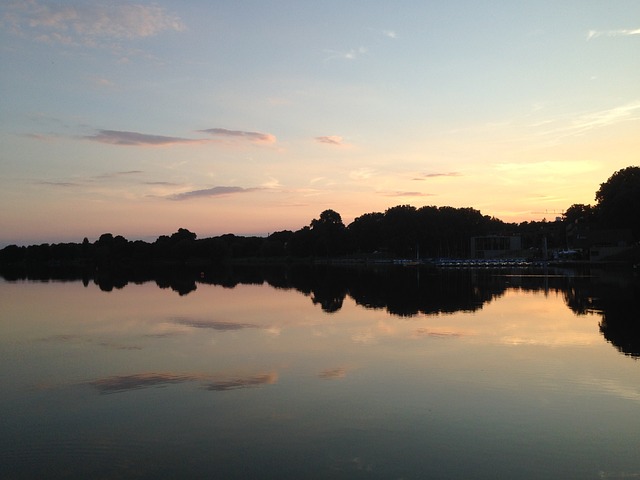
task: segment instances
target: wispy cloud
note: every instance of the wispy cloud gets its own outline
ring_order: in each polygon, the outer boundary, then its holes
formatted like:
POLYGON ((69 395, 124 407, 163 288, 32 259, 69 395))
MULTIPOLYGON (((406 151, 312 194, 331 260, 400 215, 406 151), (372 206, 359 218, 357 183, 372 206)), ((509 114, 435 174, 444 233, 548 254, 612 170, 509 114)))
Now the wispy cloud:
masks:
POLYGON ((431 178, 448 177, 458 177, 462 175, 460 172, 439 172, 435 173, 430 173, 424 174, 419 177, 414 178, 414 180, 422 180, 431 178))
POLYGON ((129 171, 111 172, 85 177, 73 177, 73 180, 48 180, 38 181, 37 184, 59 187, 83 187, 92 184, 102 182, 123 179, 145 173, 140 170, 131 170, 129 171))
POLYGON ((193 198, 211 197, 224 196, 233 194, 250 193, 261 189, 257 188, 247 188, 228 186, 216 186, 211 188, 189 191, 168 196, 167 198, 171 200, 185 200, 193 198))
POLYGON ((369 168, 364 167, 359 169, 351 171, 349 174, 349 178, 360 181, 369 179, 377 173, 376 171, 369 168))
POLYGON ((179 186, 180 184, 176 182, 158 181, 150 181, 146 182, 142 182, 146 185, 155 186, 159 186, 172 187, 179 186))
POLYGON ((640 28, 636 29, 629 29, 607 30, 590 30, 587 34, 587 41, 601 36, 610 37, 629 36, 640 35, 640 28))
POLYGON ((271 144, 276 143, 276 137, 270 133, 266 133, 247 131, 229 130, 221 128, 211 128, 213 129, 198 130, 197 133, 204 133, 217 138, 193 138, 159 135, 128 131, 112 130, 98 130, 94 135, 86 135, 80 138, 87 140, 101 143, 124 146, 138 146, 143 147, 168 146, 180 144, 200 144, 222 142, 221 138, 248 141, 252 143, 271 144))
POLYGON ((385 196, 392 197, 425 197, 434 196, 434 194, 414 191, 396 191, 394 192, 382 192, 381 194, 385 196))
POLYGON ((271 177, 268 178, 268 179, 261 184, 261 188, 266 189, 278 189, 282 188, 282 185, 278 179, 271 177))
POLYGON ((51 186, 58 187, 63 187, 67 188, 69 187, 73 188, 82 186, 82 184, 76 182, 62 181, 39 181, 38 184, 41 185, 51 186))
POLYGON ((113 82, 107 78, 95 76, 90 76, 89 80, 94 87, 101 88, 112 88, 115 86, 113 82))
POLYGON ((128 171, 110 172, 95 176, 94 178, 99 179, 110 179, 120 177, 125 177, 145 173, 141 170, 130 170, 128 171))
POLYGON ((252 142, 265 143, 271 144, 276 142, 276 138, 273 134, 267 133, 248 131, 234 130, 230 130, 222 128, 212 128, 210 129, 199 130, 200 133, 206 133, 216 137, 248 140, 252 142))
POLYGON ((333 145, 338 146, 342 146, 346 145, 344 142, 343 137, 335 135, 332 135, 328 136, 321 136, 315 137, 315 141, 319 143, 333 145))
POLYGON ((15 34, 43 42, 79 46, 96 47, 103 46, 104 40, 128 40, 155 36, 165 31, 181 31, 186 28, 180 18, 157 5, 122 4, 106 2, 96 3, 61 1, 63 2, 47 2, 35 0, 21 1, 5 3, 2 21, 15 34))
POLYGON ((147 134, 137 132, 110 130, 100 130, 95 134, 82 137, 84 139, 101 143, 124 146, 165 146, 179 144, 185 144, 202 143, 208 141, 205 139, 192 139, 186 138, 147 134))
POLYGON ((623 122, 640 120, 640 101, 608 109, 575 115, 548 122, 540 125, 547 127, 540 135, 554 135, 562 137, 581 135, 593 129, 606 127, 623 122))
POLYGON ((335 59, 353 60, 367 53, 367 49, 364 47, 355 48, 345 51, 325 50, 328 55, 326 59, 327 61, 335 59))
POLYGON ((397 38, 397 34, 395 31, 391 30, 383 30, 383 35, 389 38, 395 39, 397 38))
MULTIPOLYGON (((519 184, 523 181, 527 181, 531 182, 531 179, 543 180, 553 185, 566 183, 567 177, 595 171, 599 168, 597 162, 588 160, 565 161, 557 160, 542 160, 537 162, 504 162, 494 164, 492 168, 502 181, 508 184, 519 184)), ((541 201, 538 197, 535 202, 541 201)))

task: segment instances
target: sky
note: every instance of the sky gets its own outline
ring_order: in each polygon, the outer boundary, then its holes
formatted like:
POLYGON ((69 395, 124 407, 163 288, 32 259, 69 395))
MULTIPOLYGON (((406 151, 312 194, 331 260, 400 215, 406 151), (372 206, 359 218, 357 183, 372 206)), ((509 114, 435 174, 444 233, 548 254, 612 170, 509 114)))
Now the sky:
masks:
POLYGON ((562 0, 333 1, 157 1, 3 0, 0 11, 0 245, 95 240, 104 232, 147 241, 186 227, 201 238, 223 234, 264 235, 275 231, 300 229, 328 208, 340 213, 345 224, 365 213, 380 212, 397 205, 471 207, 508 222, 554 219, 574 203, 595 204, 595 192, 616 170, 640 163, 640 1, 562 0))

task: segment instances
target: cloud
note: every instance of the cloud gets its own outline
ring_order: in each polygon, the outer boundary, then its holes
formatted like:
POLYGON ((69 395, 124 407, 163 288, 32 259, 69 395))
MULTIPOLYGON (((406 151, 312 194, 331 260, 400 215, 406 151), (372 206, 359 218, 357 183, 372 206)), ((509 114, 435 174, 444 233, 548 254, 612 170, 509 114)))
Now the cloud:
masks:
POLYGON ((278 179, 272 177, 268 177, 270 178, 261 184, 261 188, 266 189, 277 189, 282 188, 282 185, 278 179))
POLYGON ((423 180, 428 178, 449 177, 457 177, 463 175, 459 172, 437 172, 439 173, 434 173, 424 174, 420 177, 413 179, 416 180, 423 180))
POLYGON ((154 5, 120 4, 109 2, 90 4, 86 2, 73 3, 68 1, 56 2, 48 2, 33 0, 26 1, 22 0, 6 4, 3 22, 15 34, 32 38, 42 42, 79 46, 96 47, 102 46, 105 40, 128 40, 155 36, 166 31, 181 31, 185 29, 183 22, 176 16, 167 12, 164 8, 154 5))
POLYGON ((395 39, 397 38, 397 34, 395 31, 391 30, 383 30, 383 35, 389 38, 395 39))
POLYGON ((43 185, 59 187, 78 187, 82 186, 81 184, 73 182, 63 181, 41 181, 37 182, 39 185, 43 185))
POLYGON ((120 177, 125 176, 136 175, 144 173, 143 171, 139 170, 132 170, 128 171, 125 171, 106 173, 93 177, 96 179, 108 179, 120 177))
MULTIPOLYGON (((586 173, 597 171, 599 167, 598 162, 587 160, 564 161, 558 160, 543 160, 536 162, 525 162, 521 163, 511 162, 495 163, 492 168, 505 184, 516 185, 528 181, 530 184, 533 180, 546 182, 550 185, 565 185, 566 179, 586 173)), ((539 204, 541 201, 539 198, 534 201, 539 204)))
POLYGON ((568 122, 566 118, 559 119, 545 124, 551 126, 547 130, 540 132, 540 135, 548 135, 557 136, 560 138, 577 135, 581 135, 591 130, 610 126, 619 123, 627 121, 635 121, 640 120, 640 101, 604 110, 580 114, 572 116, 568 122), (561 123, 559 122, 569 123, 565 125, 554 126, 554 123, 561 123))
POLYGON ((329 136, 321 136, 315 137, 316 142, 320 143, 325 144, 340 146, 346 145, 345 144, 343 140, 343 137, 335 135, 331 135, 329 136))
POLYGON ((48 142, 52 142, 57 140, 57 137, 52 135, 39 134, 35 133, 27 133, 22 136, 39 141, 48 142))
POLYGON ((423 197, 434 196, 434 194, 420 192, 414 191, 398 191, 394 192, 390 192, 382 193, 382 195, 390 197, 423 197))
POLYGON ((178 144, 202 143, 207 140, 197 139, 191 139, 185 138, 146 134, 136 132, 109 130, 99 130, 97 134, 81 137, 84 139, 97 142, 115 145, 128 146, 162 146, 178 144))
MULTIPOLYGON (((267 144, 272 144, 276 142, 276 138, 273 134, 257 132, 229 130, 220 128, 215 128, 211 129, 201 130, 196 131, 200 133, 205 133, 217 138, 191 138, 150 134, 130 131, 110 130, 98 130, 95 134, 82 136, 80 138, 86 140, 113 145, 128 146, 140 146, 144 147, 167 146, 179 144, 193 144, 222 143, 219 137, 244 140, 254 143, 267 144)), ((34 134, 29 134, 30 137, 40 140, 46 139, 46 137, 34 134)))
POLYGON ((50 180, 45 180, 37 182, 37 184, 58 187, 84 187, 107 181, 119 180, 121 179, 145 173, 140 170, 129 170, 131 171, 109 172, 88 177, 82 177, 74 176, 72 180, 60 180, 56 181, 50 180))
POLYGON ((640 35, 640 28, 638 29, 623 29, 603 31, 595 30, 590 30, 587 34, 587 40, 591 40, 591 39, 603 36, 609 37, 628 36, 640 35))
POLYGON ((248 140, 252 142, 263 143, 267 143, 271 144, 276 142, 276 137, 269 133, 265 133, 248 131, 230 130, 222 128, 212 128, 210 129, 198 130, 198 132, 209 134, 216 137, 222 137, 248 140))
POLYGON ((221 331, 232 331, 250 328, 260 328, 256 325, 252 324, 230 322, 212 321, 204 321, 188 319, 175 319, 174 323, 191 327, 196 328, 211 329, 221 331))
POLYGON ((640 118, 640 102, 620 106, 584 115, 575 119, 571 128, 577 131, 585 131, 594 128, 606 126, 628 120, 635 120, 640 118))
POLYGON ((247 188, 228 186, 217 186, 207 189, 195 190, 171 195, 167 197, 171 200, 186 200, 191 198, 210 197, 222 196, 241 193, 247 193, 259 190, 261 188, 247 188))
POLYGON ((335 59, 353 60, 367 53, 367 49, 364 47, 358 47, 345 52, 336 51, 332 50, 325 50, 328 56, 325 60, 327 61, 335 59))
POLYGON ((349 172, 349 178, 360 181, 362 180, 366 180, 377 174, 377 172, 368 168, 365 167, 349 172))
POLYGON ((144 182, 145 185, 156 186, 165 186, 174 187, 180 185, 180 184, 175 182, 159 181, 147 181, 149 182, 144 182))
POLYGON ((114 83, 110 80, 106 78, 93 76, 89 78, 90 82, 96 87, 101 88, 110 88, 114 87, 114 83))

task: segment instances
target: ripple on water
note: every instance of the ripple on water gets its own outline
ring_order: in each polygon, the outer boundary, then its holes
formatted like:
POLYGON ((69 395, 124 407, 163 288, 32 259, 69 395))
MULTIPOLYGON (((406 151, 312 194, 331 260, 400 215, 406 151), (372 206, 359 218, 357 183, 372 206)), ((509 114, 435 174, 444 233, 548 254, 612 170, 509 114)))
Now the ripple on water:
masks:
POLYGON ((122 439, 79 437, 59 439, 52 437, 44 438, 25 444, 19 441, 0 452, 0 478, 122 478, 138 478, 147 477, 159 469, 157 445, 153 443, 137 441, 133 438, 122 439))

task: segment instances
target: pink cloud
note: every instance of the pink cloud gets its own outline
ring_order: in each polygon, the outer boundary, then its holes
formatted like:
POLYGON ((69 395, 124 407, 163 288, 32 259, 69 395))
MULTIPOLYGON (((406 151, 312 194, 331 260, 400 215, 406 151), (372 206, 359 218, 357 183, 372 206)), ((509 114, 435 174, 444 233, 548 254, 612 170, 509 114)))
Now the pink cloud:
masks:
POLYGON ((416 180, 423 180, 428 178, 449 177, 456 177, 461 176, 463 175, 459 172, 436 172, 438 173, 433 173, 425 174, 420 177, 413 179, 416 180))
POLYGON ((185 200, 193 198, 212 197, 224 196, 233 194, 246 193, 261 190, 258 188, 246 188, 230 186, 217 186, 208 189, 194 190, 172 195, 166 198, 173 200, 185 200))
POLYGON ((276 138, 273 134, 267 133, 249 131, 231 130, 220 128, 212 128, 197 131, 202 133, 206 133, 215 137, 222 137, 248 140, 252 142, 272 144, 276 142, 276 138))
POLYGON ((391 197, 422 197, 433 196, 434 194, 420 192, 414 191, 398 191, 394 192, 391 192, 383 193, 383 195, 391 197))
POLYGON ((166 136, 146 134, 136 132, 109 130, 99 130, 96 134, 83 137, 85 139, 92 141, 114 145, 131 146, 163 146, 177 144, 181 144, 202 143, 207 141, 203 139, 191 139, 187 138, 166 136))
POLYGON ((323 136, 315 137, 315 140, 319 143, 332 145, 341 146, 345 145, 344 140, 343 142, 343 137, 335 135, 331 135, 327 136, 323 136))
POLYGON ((8 14, 4 17, 4 23, 9 24, 13 32, 19 35, 33 35, 34 39, 49 43, 57 43, 95 47, 101 46, 103 39, 118 40, 151 37, 166 31, 183 31, 186 27, 180 19, 159 6, 151 5, 120 4, 104 2, 100 4, 82 3, 76 5, 57 2, 48 2, 32 0, 27 2, 23 1, 14 1, 7 5, 8 14))

